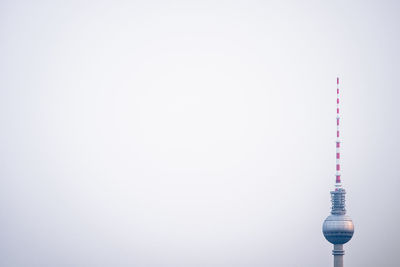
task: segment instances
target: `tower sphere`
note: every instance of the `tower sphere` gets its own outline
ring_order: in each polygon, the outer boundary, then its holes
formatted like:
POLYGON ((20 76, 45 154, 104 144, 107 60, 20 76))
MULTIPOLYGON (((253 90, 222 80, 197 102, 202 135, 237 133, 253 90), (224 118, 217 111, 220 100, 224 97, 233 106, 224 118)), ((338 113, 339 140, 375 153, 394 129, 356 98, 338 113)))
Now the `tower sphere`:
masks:
POLYGON ((354 231, 354 226, 352 221, 350 217, 346 215, 340 215, 332 214, 327 217, 324 222, 322 228, 324 236, 330 243, 335 244, 344 244, 348 242, 352 238, 354 231))

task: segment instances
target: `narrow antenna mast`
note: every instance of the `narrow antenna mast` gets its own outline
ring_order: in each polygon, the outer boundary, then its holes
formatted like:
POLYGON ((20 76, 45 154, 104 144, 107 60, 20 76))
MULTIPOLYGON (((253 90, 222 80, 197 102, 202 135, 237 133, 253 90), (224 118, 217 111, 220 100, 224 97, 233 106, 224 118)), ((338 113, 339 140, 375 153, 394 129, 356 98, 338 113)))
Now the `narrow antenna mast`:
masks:
POLYGON ((340 147, 341 143, 340 138, 340 120, 339 105, 340 101, 339 100, 339 79, 337 76, 337 115, 336 119, 337 127, 337 131, 336 150, 336 182, 335 186, 338 188, 342 186, 341 182, 340 163, 340 147))

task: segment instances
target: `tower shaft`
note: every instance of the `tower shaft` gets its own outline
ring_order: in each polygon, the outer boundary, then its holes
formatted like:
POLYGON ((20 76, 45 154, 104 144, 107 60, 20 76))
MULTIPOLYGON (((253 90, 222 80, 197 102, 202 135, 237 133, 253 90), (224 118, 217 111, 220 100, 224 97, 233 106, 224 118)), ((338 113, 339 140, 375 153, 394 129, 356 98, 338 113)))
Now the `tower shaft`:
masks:
POLYGON ((334 257, 334 267, 344 267, 344 265, 343 261, 344 255, 343 244, 335 244, 332 253, 334 257))

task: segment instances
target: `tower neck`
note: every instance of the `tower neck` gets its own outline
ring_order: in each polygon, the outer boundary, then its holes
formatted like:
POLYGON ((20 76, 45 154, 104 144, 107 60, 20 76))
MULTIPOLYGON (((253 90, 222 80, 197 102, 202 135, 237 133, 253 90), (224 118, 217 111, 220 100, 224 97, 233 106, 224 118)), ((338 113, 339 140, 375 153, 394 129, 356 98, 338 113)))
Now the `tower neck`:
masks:
POLYGON ((346 214, 345 203, 345 196, 346 192, 345 189, 341 188, 336 188, 335 190, 331 191, 331 200, 332 204, 331 213, 333 215, 344 215, 346 214))

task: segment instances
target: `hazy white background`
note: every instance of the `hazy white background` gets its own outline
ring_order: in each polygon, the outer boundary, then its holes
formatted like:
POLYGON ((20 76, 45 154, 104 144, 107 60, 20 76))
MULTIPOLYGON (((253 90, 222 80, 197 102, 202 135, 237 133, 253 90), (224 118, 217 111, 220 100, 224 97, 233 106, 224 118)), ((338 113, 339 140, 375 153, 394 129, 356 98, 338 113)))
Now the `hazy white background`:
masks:
POLYGON ((332 264, 331 246, 323 237, 320 226, 330 210, 330 191, 333 187, 335 166, 336 75, 341 76, 342 100, 342 166, 349 213, 355 223, 355 236, 346 247, 346 266, 397 266, 400 235, 399 154, 400 116, 398 80, 400 76, 400 4, 396 1, 24 1, 0 1, 0 266, 88 266, 189 267, 328 266, 332 264))

